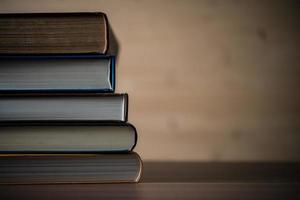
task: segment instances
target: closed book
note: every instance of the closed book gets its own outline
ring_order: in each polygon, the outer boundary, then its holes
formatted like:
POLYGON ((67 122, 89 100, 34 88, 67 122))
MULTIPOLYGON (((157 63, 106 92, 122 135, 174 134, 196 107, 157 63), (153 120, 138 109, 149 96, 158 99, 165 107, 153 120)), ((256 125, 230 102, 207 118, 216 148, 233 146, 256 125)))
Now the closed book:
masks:
POLYGON ((127 121, 128 94, 59 94, 54 94, 44 93, 42 94, 4 94, 0 95, 0 121, 4 122, 23 121, 31 121, 35 120, 44 121, 113 121, 117 122, 122 121, 127 121))
POLYGON ((80 53, 84 54, 88 53, 101 54, 106 54, 108 47, 108 23, 105 14, 97 12, 87 12, 85 13, 26 13, 4 14, 0 14, 0 54, 75 54, 80 53))
POLYGON ((0 92, 5 93, 13 93, 17 92, 21 93, 56 92, 114 92, 115 82, 115 60, 113 56, 76 55, 70 56, 0 56, 0 61, 1 65, 0 70, 0 92))
POLYGON ((140 157, 135 153, 130 153, 126 154, 16 154, 12 155, 0 154, 0 184, 38 184, 71 183, 111 183, 134 182, 138 182, 141 176, 142 164, 140 157))
POLYGON ((57 122, 53 123, 45 122, 36 122, 18 123, 0 123, 0 153, 62 153, 66 152, 71 153, 83 153, 127 152, 133 150, 136 144, 137 138, 136 128, 132 125, 127 123, 116 123, 104 124, 97 122, 57 122))

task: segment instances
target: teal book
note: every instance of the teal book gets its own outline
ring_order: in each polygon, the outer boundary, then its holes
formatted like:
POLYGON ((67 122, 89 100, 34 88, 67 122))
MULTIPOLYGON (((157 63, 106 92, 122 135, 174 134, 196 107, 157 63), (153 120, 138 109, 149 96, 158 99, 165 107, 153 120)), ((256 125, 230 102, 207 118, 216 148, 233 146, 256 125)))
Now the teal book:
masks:
POLYGON ((39 94, 4 94, 0 95, 0 122, 34 121, 34 120, 45 121, 84 121, 125 122, 127 121, 128 105, 128 94, 101 94, 97 93, 93 94, 79 93, 67 94, 41 93, 39 94))
POLYGON ((81 55, 59 55, 51 56, 0 56, 0 93, 37 93, 41 92, 54 93, 71 93, 75 92, 88 93, 93 93, 114 92, 115 86, 115 56, 81 55))

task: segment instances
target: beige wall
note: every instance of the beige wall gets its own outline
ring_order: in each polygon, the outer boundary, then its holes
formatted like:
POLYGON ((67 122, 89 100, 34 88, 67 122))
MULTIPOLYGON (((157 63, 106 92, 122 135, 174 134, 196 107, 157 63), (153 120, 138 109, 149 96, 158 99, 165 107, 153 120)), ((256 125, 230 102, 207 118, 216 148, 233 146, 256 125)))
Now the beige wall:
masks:
POLYGON ((102 11, 107 13, 112 27, 120 43, 119 63, 117 69, 117 92, 129 92, 130 102, 129 122, 135 125, 139 132, 139 141, 136 151, 146 160, 185 160, 204 161, 209 160, 222 161, 252 161, 300 160, 300 97, 299 93, 300 51, 300 15, 295 3, 284 1, 227 1, 223 0, 199 1, 141 1, 137 0, 123 1, 105 0, 101 1, 83 0, 22 1, 0 0, 0 12, 38 12, 85 11, 102 11))

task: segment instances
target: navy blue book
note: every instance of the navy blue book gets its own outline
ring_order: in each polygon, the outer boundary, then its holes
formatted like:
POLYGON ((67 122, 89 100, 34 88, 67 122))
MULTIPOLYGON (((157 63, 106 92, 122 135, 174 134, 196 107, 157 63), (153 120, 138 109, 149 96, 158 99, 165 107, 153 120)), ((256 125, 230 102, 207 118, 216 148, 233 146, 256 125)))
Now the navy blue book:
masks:
POLYGON ((1 65, 0 70, 0 93, 30 93, 51 92, 55 93, 66 92, 70 93, 75 92, 86 93, 99 92, 114 92, 115 86, 115 56, 95 55, 76 55, 34 56, 1 56, 0 61, 1 65))

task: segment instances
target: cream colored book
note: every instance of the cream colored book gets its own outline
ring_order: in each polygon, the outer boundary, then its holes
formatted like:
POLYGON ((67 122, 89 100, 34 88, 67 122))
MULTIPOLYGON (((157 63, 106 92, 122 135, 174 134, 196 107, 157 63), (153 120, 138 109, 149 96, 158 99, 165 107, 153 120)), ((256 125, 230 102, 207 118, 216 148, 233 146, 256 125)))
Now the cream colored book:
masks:
POLYGON ((73 153, 84 153, 127 152, 133 150, 137 141, 137 135, 135 127, 128 123, 115 123, 105 124, 97 122, 20 122, 16 123, 0 123, 0 153, 66 153, 64 152, 73 153))

